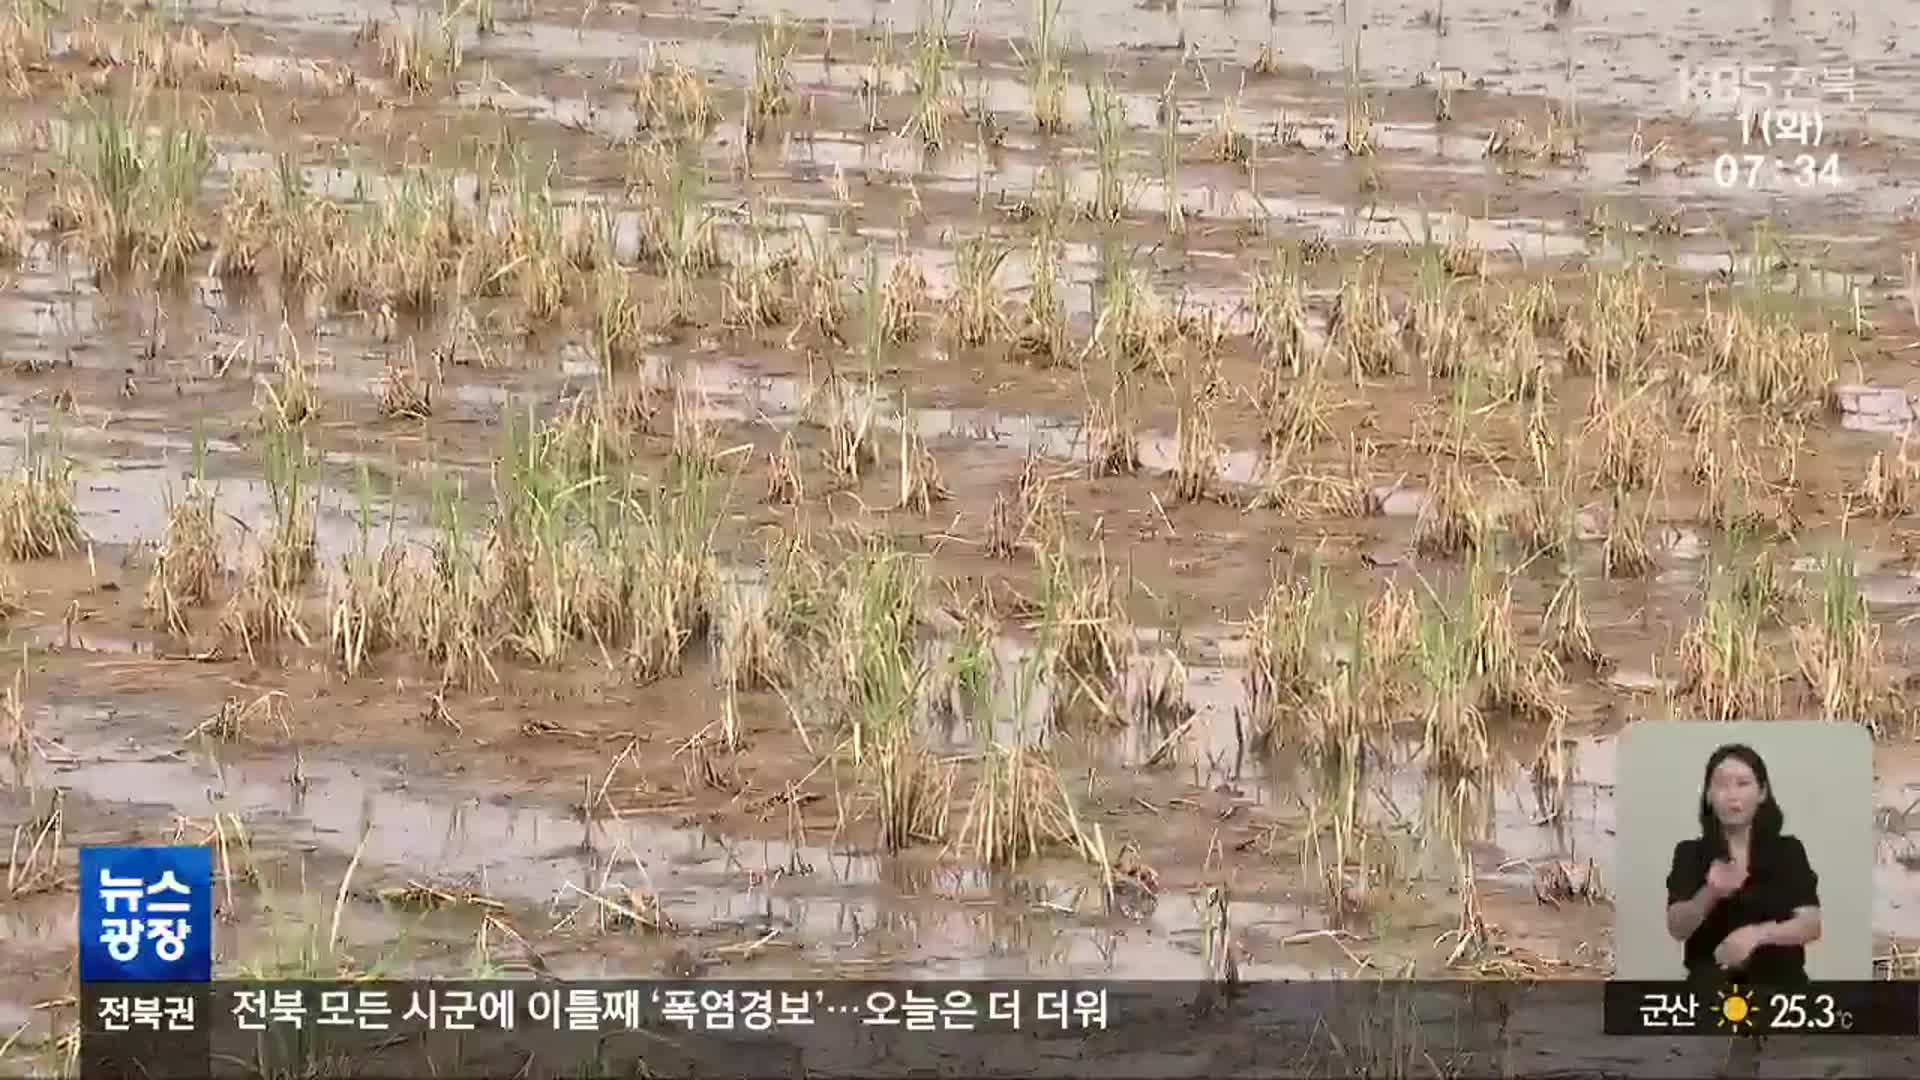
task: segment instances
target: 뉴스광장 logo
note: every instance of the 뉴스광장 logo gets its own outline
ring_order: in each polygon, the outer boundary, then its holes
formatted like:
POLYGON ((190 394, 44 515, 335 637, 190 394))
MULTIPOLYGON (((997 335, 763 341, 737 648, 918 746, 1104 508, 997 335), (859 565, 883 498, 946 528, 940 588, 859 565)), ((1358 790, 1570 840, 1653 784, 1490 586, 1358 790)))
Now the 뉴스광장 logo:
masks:
POLYGON ((129 846, 125 847, 83 847, 80 853, 79 941, 81 980, 121 982, 206 982, 212 978, 212 852, 205 846, 129 846))

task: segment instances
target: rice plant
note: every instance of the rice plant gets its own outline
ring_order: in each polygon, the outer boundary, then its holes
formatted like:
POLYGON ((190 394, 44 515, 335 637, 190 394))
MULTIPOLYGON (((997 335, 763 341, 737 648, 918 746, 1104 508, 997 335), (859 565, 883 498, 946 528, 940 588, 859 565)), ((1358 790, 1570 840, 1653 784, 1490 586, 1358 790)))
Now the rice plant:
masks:
POLYGON ((1434 247, 1429 245, 1421 259, 1415 297, 1408 314, 1420 363, 1433 381, 1460 380, 1485 369, 1478 343, 1470 340, 1471 328, 1455 297, 1456 289, 1434 247))
POLYGON ((1483 548, 1492 538, 1493 524, 1486 506, 1463 465, 1456 460, 1450 460, 1445 466, 1436 465, 1433 471, 1434 485, 1422 506, 1414 527, 1414 544, 1417 551, 1428 557, 1443 558, 1474 552, 1483 548))
POLYGON ((1362 265, 1356 273, 1344 279, 1330 319, 1329 332, 1332 347, 1345 357, 1356 380, 1366 377, 1391 375, 1399 370, 1403 355, 1398 326, 1381 288, 1379 267, 1362 265))
POLYGON ((1605 489, 1633 490, 1649 487, 1657 481, 1664 454, 1667 422, 1650 384, 1631 391, 1615 386, 1612 393, 1607 392, 1608 383, 1596 385, 1586 426, 1589 436, 1600 440, 1594 486, 1605 489))
POLYGON ((265 255, 276 247, 277 181, 274 175, 261 168, 241 174, 236 180, 220 215, 221 222, 210 269, 214 275, 224 277, 251 277, 259 271, 265 255))
POLYGON ((1031 44, 1033 55, 1026 58, 1033 115, 1037 129, 1044 134, 1057 134, 1065 130, 1066 124, 1064 105, 1067 78, 1062 47, 1058 39, 1062 0, 1033 0, 1034 17, 1031 44))
POLYGON ((1652 334, 1655 303, 1639 268, 1619 269, 1596 268, 1589 272, 1589 295, 1585 310, 1567 320, 1565 328, 1568 365, 1573 369, 1607 380, 1639 381, 1646 358, 1645 347, 1652 334))
POLYGON ((766 501, 771 505, 789 506, 801 503, 805 498, 805 485, 797 451, 791 432, 785 432, 777 448, 768 453, 768 486, 766 501))
POLYGON ((1304 577, 1276 577, 1248 624, 1249 654, 1245 681, 1255 745, 1271 744, 1283 718, 1303 707, 1317 686, 1331 615, 1330 577, 1325 565, 1315 558, 1304 577))
POLYGON ((705 203, 703 166, 688 152, 675 151, 661 160, 643 162, 638 186, 644 198, 640 228, 639 256, 643 264, 659 270, 691 277, 720 265, 720 257, 715 235, 714 216, 705 203))
POLYGON ((721 322, 730 328, 750 333, 781 324, 790 316, 793 308, 792 296, 785 290, 782 276, 778 271, 785 261, 785 256, 778 259, 768 253, 763 238, 756 234, 748 252, 733 261, 729 269, 722 299, 721 322))
POLYGON ((537 182, 523 173, 510 185, 503 255, 527 317, 538 322, 558 316, 566 300, 566 265, 562 219, 549 185, 543 180, 537 182))
POLYGON ((1804 410, 1824 400, 1828 387, 1839 374, 1830 334, 1825 331, 1802 331, 1787 313, 1760 311, 1756 304, 1735 302, 1717 322, 1710 370, 1727 377, 1738 400, 1754 406, 1784 410, 1804 410))
POLYGON ((1243 166, 1251 165, 1256 147, 1254 138, 1240 129, 1238 120, 1239 108, 1239 97, 1235 94, 1222 101, 1212 130, 1207 136, 1204 145, 1210 156, 1217 162, 1243 166))
POLYGON ((1070 549, 1064 523, 1055 520, 1042 525, 1044 531, 1036 553, 1038 628, 1041 652, 1061 694, 1056 706, 1091 699, 1097 704, 1124 673, 1133 637, 1121 586, 1127 577, 1109 566, 1104 547, 1092 558, 1077 556, 1070 549))
POLYGON ((418 367, 417 359, 409 342, 409 359, 404 365, 389 356, 378 385, 378 405, 381 415, 390 419, 424 420, 433 414, 432 383, 423 377, 418 367))
POLYGON ((1066 309, 1060 292, 1062 272, 1062 244, 1059 237, 1057 219, 1049 217, 1042 220, 1034 231, 1030 252, 1030 284, 1023 312, 1015 332, 1014 345, 1016 352, 1038 364, 1064 363, 1069 360, 1066 309))
POLYGON ((1216 363, 1190 350, 1185 350, 1175 365, 1177 375, 1170 374, 1168 380, 1176 401, 1176 443, 1177 455, 1173 491, 1177 498, 1188 501, 1200 500, 1214 493, 1220 470, 1220 448, 1215 438, 1214 413, 1222 386, 1216 363))
POLYGON ((1124 109, 1117 93, 1104 77, 1098 82, 1088 82, 1086 89, 1097 167, 1094 191, 1086 212, 1091 219, 1101 222, 1117 222, 1125 215, 1129 198, 1127 181, 1122 169, 1126 131, 1124 109))
POLYGON ((967 814, 959 830, 958 845, 963 854, 992 866, 1012 869, 1052 848, 1065 847, 1085 853, 1090 843, 1063 779, 1042 753, 1019 743, 1009 746, 996 742, 990 747, 970 799, 967 814))
POLYGON ((780 636, 774 624, 772 610, 774 601, 771 594, 737 587, 724 590, 719 609, 714 637, 714 649, 718 680, 722 686, 731 690, 773 689, 779 686, 785 669, 780 636))
MULTIPOLYGON (((647 494, 636 513, 638 551, 629 556, 634 567, 635 593, 630 611, 628 662, 637 677, 647 681, 676 673, 687 648, 706 634, 713 620, 713 592, 719 572, 714 537, 724 514, 725 505, 720 458, 714 454, 674 455, 666 482, 647 494)), ((677 413, 692 413, 689 404, 683 401, 677 413)))
POLYGON ((1578 461, 1576 455, 1568 452, 1542 427, 1541 437, 1529 440, 1529 450, 1533 459, 1535 479, 1525 490, 1525 500, 1515 521, 1515 534, 1524 547, 1527 558, 1563 559, 1571 553, 1576 539, 1576 498, 1578 461))
POLYGON ((0 81, 22 97, 32 90, 26 76, 29 68, 44 64, 53 53, 52 20, 53 11, 46 5, 25 0, 16 0, 0 20, 0 81))
POLYGON ((902 422, 901 427, 899 462, 901 484, 898 508, 911 509, 923 515, 931 513, 933 503, 944 501, 952 496, 942 479, 937 460, 914 430, 910 422, 902 422))
POLYGON ((401 640, 402 547, 393 538, 391 525, 385 546, 377 557, 371 545, 373 503, 371 474, 363 465, 359 475, 356 546, 342 558, 338 571, 328 582, 329 646, 332 656, 349 678, 359 675, 373 657, 401 640))
POLYGON ((1829 551, 1820 560, 1821 588, 1816 616, 1793 630, 1793 647, 1802 678, 1819 703, 1825 718, 1863 723, 1878 732, 1891 711, 1880 687, 1882 681, 1879 630, 1859 589, 1853 557, 1845 551, 1829 551))
POLYGON ((1761 636, 1761 613, 1753 608, 1751 599, 1737 588, 1733 575, 1717 570, 1710 581, 1705 608, 1680 643, 1681 692, 1694 700, 1709 719, 1723 721, 1738 719, 1769 719, 1775 714, 1777 703, 1777 675, 1771 651, 1761 636))
POLYGON ((1263 365, 1255 401, 1262 418, 1265 446, 1274 471, 1286 470, 1315 446, 1334 438, 1333 418, 1344 403, 1338 397, 1326 370, 1325 353, 1303 359, 1301 370, 1290 380, 1283 379, 1277 369, 1263 365))
POLYGON ((1642 577, 1650 573, 1654 567, 1654 560, 1647 539, 1647 528, 1655 501, 1649 496, 1638 514, 1628 507, 1626 492, 1616 489, 1610 493, 1610 508, 1602 551, 1603 574, 1610 579, 1642 577))
POLYGON ((289 328, 283 327, 284 346, 280 358, 278 380, 261 383, 262 400, 260 406, 266 426, 271 429, 296 429, 318 413, 318 396, 297 339, 289 328))
POLYGON ((276 594, 293 594, 305 584, 315 565, 317 546, 314 500, 307 494, 312 461, 303 436, 296 432, 282 429, 266 433, 264 471, 273 512, 272 530, 264 543, 262 561, 266 582, 276 594))
POLYGON ((1340 143, 1350 157, 1370 156, 1375 149, 1372 131, 1372 110, 1361 75, 1362 44, 1361 33, 1352 27, 1350 18, 1343 1, 1342 10, 1349 41, 1343 44, 1342 70, 1343 92, 1343 124, 1340 143))
POLYGON ((955 288, 946 308, 946 322, 950 336, 962 348, 975 348, 999 343, 1008 336, 1011 328, 1003 307, 1002 294, 995 277, 1009 254, 1008 249, 993 244, 989 238, 975 236, 961 242, 956 249, 955 288))
POLYGON ((847 268, 842 249, 831 234, 817 234, 811 230, 803 230, 797 258, 791 266, 792 286, 791 291, 798 314, 797 319, 800 328, 809 328, 826 340, 838 344, 845 345, 844 328, 849 317, 847 268))
POLYGON ((178 277, 209 243, 198 226, 196 205, 199 191, 214 160, 205 133, 190 127, 163 130, 148 149, 141 170, 143 196, 141 210, 141 252, 153 272, 164 277, 178 277))
POLYGON ((1260 354, 1264 386, 1275 387, 1264 381, 1283 373, 1299 376, 1305 363, 1306 312, 1298 270, 1292 260, 1276 254, 1261 261, 1252 270, 1253 341, 1260 354))
POLYGON ((1491 753, 1485 717, 1474 700, 1472 689, 1476 635, 1470 627, 1462 626, 1443 612, 1429 610, 1419 623, 1419 664, 1426 683, 1423 747, 1429 772, 1451 779, 1478 780, 1491 765, 1491 753))
POLYGON ((1163 211, 1168 235, 1177 237, 1185 234, 1185 217, 1179 178, 1180 150, 1177 137, 1180 113, 1178 100, 1174 93, 1174 81, 1171 76, 1160 100, 1159 111, 1161 124, 1160 155, 1162 178, 1163 211))
POLYGON ((676 61, 660 63, 657 56, 640 78, 634 94, 634 106, 640 130, 660 133, 671 139, 684 139, 704 136, 720 118, 706 79, 701 73, 676 61))
POLYGON ((432 496, 432 518, 438 535, 432 545, 432 558, 424 565, 408 561, 400 572, 396 612, 402 639, 438 669, 442 685, 478 686, 482 679, 498 680, 491 657, 501 632, 496 596, 500 589, 485 550, 474 547, 462 506, 463 494, 458 486, 436 481, 432 496))
POLYGON ((894 853, 919 843, 940 844, 947 840, 954 774, 953 769, 919 743, 911 733, 901 730, 891 736, 876 752, 871 766, 872 785, 876 788, 881 847, 894 853))
POLYGON ((447 7, 443 1, 442 11, 436 16, 422 5, 404 25, 377 26, 362 36, 369 36, 377 43, 381 65, 410 95, 428 92, 460 66, 463 56, 455 19, 461 9, 447 7))
POLYGON ((38 434, 36 426, 29 422, 20 458, 10 473, 0 480, 0 550, 13 561, 65 556, 86 546, 74 499, 72 464, 60 447, 57 430, 48 438, 38 434))
POLYGON ((594 335, 598 356, 604 369, 609 372, 633 368, 641 362, 643 338, 641 311, 631 277, 624 268, 609 259, 593 275, 592 303, 594 335))
POLYGON ((790 110, 793 83, 788 64, 795 45, 780 18, 762 28, 756 50, 753 70, 748 90, 747 129, 750 137, 759 138, 769 123, 790 110))
POLYGON ((867 340, 869 344, 898 344, 912 340, 918 333, 929 304, 926 274, 917 257, 903 250, 894 259, 883 284, 875 290, 876 281, 870 269, 868 283, 866 308, 870 322, 867 340), (879 303, 871 302, 877 296, 879 303))
POLYGON ((928 151, 938 150, 945 144, 947 120, 952 108, 947 85, 947 73, 952 61, 948 44, 948 31, 954 7, 954 0, 924 0, 919 25, 913 43, 912 79, 916 92, 914 112, 909 127, 928 151))
POLYGON ((60 219, 71 223, 69 235, 76 235, 86 255, 97 271, 109 272, 128 264, 145 232, 141 219, 143 180, 147 166, 145 148, 134 126, 140 115, 131 108, 126 116, 92 114, 80 129, 84 139, 78 146, 69 145, 69 166, 81 173, 76 187, 62 192, 67 203, 60 209, 60 219))
POLYGON ((1569 567, 1548 604, 1542 618, 1542 629, 1546 647, 1561 662, 1578 662, 1597 670, 1605 663, 1606 658, 1595 646, 1587 620, 1579 575, 1569 567))
POLYGON ((146 612, 155 615, 169 632, 184 636, 189 630, 187 610, 211 601, 215 587, 225 572, 217 523, 215 495, 205 476, 206 444, 204 432, 196 428, 193 443, 192 469, 184 495, 178 499, 168 498, 166 531, 156 554, 143 602, 146 612))
POLYGON ((814 661, 824 710, 846 734, 849 751, 856 765, 864 765, 872 755, 898 743, 919 714, 930 671, 918 645, 918 602, 924 575, 919 558, 876 541, 867 542, 848 556, 831 583, 818 647, 825 652, 814 661))
POLYGON ((1846 495, 1848 507, 1855 512, 1886 518, 1898 518, 1911 511, 1920 492, 1915 463, 1908 455, 1907 435, 1903 434, 1899 446, 1891 456, 1885 449, 1876 451, 1860 484, 1846 495))

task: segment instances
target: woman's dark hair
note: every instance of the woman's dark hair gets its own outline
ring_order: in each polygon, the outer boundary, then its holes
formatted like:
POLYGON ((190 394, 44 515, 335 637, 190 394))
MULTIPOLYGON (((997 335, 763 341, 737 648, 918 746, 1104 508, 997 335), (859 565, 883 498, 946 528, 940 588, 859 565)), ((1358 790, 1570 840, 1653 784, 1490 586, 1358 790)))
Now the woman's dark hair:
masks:
POLYGON ((1704 773, 1699 806, 1699 819, 1702 837, 1718 859, 1730 856, 1724 831, 1708 797, 1714 771, 1726 760, 1733 759, 1747 766, 1765 790, 1765 797, 1755 811, 1752 827, 1755 854, 1780 836, 1784 829, 1784 815, 1776 799, 1765 762, 1753 748, 1744 744, 1735 743, 1720 745, 1707 759, 1704 773))

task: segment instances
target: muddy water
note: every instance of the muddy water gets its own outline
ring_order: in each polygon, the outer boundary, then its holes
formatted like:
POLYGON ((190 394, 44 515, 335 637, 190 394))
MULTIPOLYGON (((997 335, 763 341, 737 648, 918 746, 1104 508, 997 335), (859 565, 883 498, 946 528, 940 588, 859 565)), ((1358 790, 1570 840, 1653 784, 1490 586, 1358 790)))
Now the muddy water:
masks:
MULTIPOLYGON (((1911 137, 1920 130, 1920 116, 1905 89, 1920 80, 1913 58, 1920 50, 1920 14, 1902 5, 1843 0, 1705 0, 1669 6, 1637 0, 1577 0, 1561 18, 1537 0, 1457 0, 1441 5, 1395 0, 1358 0, 1346 5, 1297 0, 1221 5, 1154 5, 1150 11, 1130 0, 1071 0, 1062 7, 1070 42, 1098 55, 1124 49, 1173 51, 1184 45, 1207 57, 1249 63, 1251 43, 1271 42, 1283 62, 1337 74, 1358 38, 1359 67, 1370 81, 1407 86, 1422 72, 1447 69, 1507 91, 1629 106, 1649 113, 1679 111, 1678 65, 1856 66, 1855 105, 1871 111, 1880 130, 1911 137)), ((738 11, 765 19, 784 13, 857 25, 873 20, 910 28, 914 17, 882 4, 829 4, 818 0, 750 0, 742 6, 713 4, 707 9, 723 19, 738 11)), ((984 0, 956 9, 954 29, 1026 26, 1033 14, 1025 0, 984 0)))
MULTIPOLYGON (((658 895, 681 928, 705 940, 774 936, 782 944, 755 962, 771 970, 987 977, 1029 973, 1159 977, 1197 965, 1203 928, 1191 898, 1175 891, 1121 920, 1101 914, 1097 885, 1071 865, 1015 878, 837 850, 829 843, 726 839, 635 810, 584 825, 554 788, 524 787, 481 796, 404 758, 337 760, 326 746, 306 746, 296 758, 304 784, 294 785, 295 755, 252 747, 214 748, 178 740, 197 718, 124 701, 64 702, 50 708, 44 730, 62 749, 41 779, 65 788, 85 806, 121 807, 140 816, 234 814, 248 823, 257 845, 329 855, 335 865, 358 850, 367 887, 411 881, 471 888, 529 914, 522 925, 539 925, 578 903, 566 885, 632 884, 658 895)), ((1567 817, 1544 825, 1525 777, 1514 765, 1499 773, 1467 826, 1483 885, 1525 892, 1536 868, 1557 860, 1595 860, 1605 881, 1612 871, 1614 741, 1599 735, 1573 739, 1567 817)), ((1920 937, 1920 874, 1912 868, 1920 772, 1909 759, 1883 752, 1875 792, 1882 832, 1875 886, 1874 930, 1883 936, 1920 937)), ((1239 672, 1201 669, 1189 672, 1188 693, 1200 710, 1190 746, 1216 769, 1193 766, 1195 786, 1235 785, 1255 804, 1292 804, 1298 783, 1256 762, 1230 776, 1217 768, 1232 753, 1233 736, 1222 728, 1239 672)), ((1234 924, 1263 958, 1249 965, 1251 977, 1308 977, 1321 970, 1302 958, 1287 962, 1273 945, 1321 926, 1306 903, 1243 900, 1234 906, 1234 924)), ((1431 811, 1417 756, 1411 752, 1380 793, 1392 820, 1417 821, 1431 811)), ((23 940, 58 930, 62 915, 43 905, 0 923, 23 940)), ((553 966, 575 975, 619 971, 619 960, 561 953, 553 966)), ((1132 752, 1124 736, 1116 756, 1123 762, 1132 752)))
MULTIPOLYGON (((368 761, 346 764, 310 747, 298 760, 304 785, 292 784, 294 757, 254 753, 237 762, 176 741, 144 741, 129 733, 187 729, 188 720, 129 708, 124 702, 54 706, 47 729, 69 756, 44 778, 89 803, 201 819, 230 813, 249 823, 256 846, 279 845, 346 858, 359 850, 366 878, 384 884, 416 879, 444 887, 464 886, 550 919, 580 903, 570 888, 628 884, 654 893, 680 927, 696 935, 778 937, 766 963, 775 970, 812 973, 850 970, 946 977, 989 977, 1042 972, 1145 977, 1198 966, 1202 925, 1192 902, 1170 896, 1143 919, 1114 921, 1099 915, 1096 886, 1077 871, 1060 880, 1030 874, 1013 881, 974 870, 905 863, 808 844, 727 839, 636 813, 596 817, 591 829, 537 792, 469 797, 439 778, 368 761)), ((1298 906, 1239 902, 1235 922, 1252 936, 1283 937, 1312 922, 1298 906)), ((1309 971, 1296 965, 1258 964, 1255 977, 1305 977, 1309 971)), ((586 972, 568 965, 567 974, 617 972, 617 959, 586 972)), ((223 950, 222 966, 245 959, 223 950)), ((18 924, 23 936, 46 926, 18 924)))

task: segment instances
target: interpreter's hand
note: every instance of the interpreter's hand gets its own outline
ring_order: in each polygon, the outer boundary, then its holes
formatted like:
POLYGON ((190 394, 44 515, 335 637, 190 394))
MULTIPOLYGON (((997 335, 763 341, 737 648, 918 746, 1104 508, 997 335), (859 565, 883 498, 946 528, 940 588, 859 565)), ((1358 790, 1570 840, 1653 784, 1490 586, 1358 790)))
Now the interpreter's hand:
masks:
POLYGON ((1728 934, 1715 949, 1715 960, 1724 971, 1741 967, 1746 963, 1754 949, 1764 943, 1764 929, 1756 925, 1748 925, 1737 929, 1728 934))
POLYGON ((1713 862, 1708 871, 1706 882, 1707 886, 1717 898, 1723 898, 1737 891, 1743 886, 1746 880, 1746 870, 1729 860, 1721 859, 1713 862))

